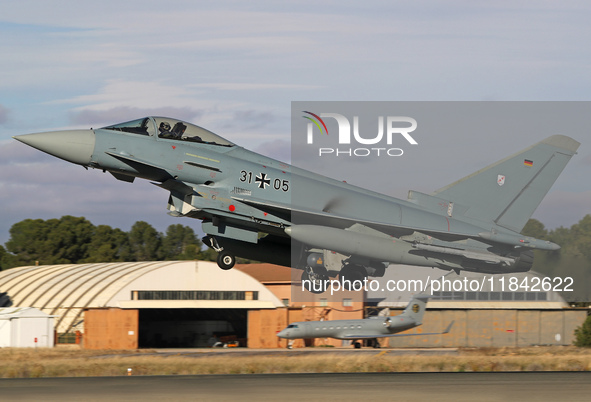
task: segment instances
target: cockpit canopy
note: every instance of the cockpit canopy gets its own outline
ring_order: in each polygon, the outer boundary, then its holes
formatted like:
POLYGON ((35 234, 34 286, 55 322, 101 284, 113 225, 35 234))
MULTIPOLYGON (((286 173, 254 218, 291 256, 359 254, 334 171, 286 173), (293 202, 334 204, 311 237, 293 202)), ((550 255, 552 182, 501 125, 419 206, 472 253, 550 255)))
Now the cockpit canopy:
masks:
POLYGON ((157 136, 164 139, 194 142, 222 146, 234 146, 234 144, 215 134, 201 127, 186 122, 171 118, 163 117, 146 117, 144 118, 123 123, 102 128, 102 129, 107 130, 119 131, 129 133, 150 136, 157 136))
POLYGON ((286 328, 299 328, 297 324, 291 324, 286 328))

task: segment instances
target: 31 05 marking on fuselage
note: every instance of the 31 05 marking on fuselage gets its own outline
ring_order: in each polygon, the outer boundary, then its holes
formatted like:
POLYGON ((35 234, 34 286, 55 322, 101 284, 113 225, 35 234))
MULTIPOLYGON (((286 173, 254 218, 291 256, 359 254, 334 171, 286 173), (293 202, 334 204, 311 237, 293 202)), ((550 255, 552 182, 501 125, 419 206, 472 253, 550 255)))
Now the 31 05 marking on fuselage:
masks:
POLYGON ((250 184, 254 182, 261 189, 267 189, 267 185, 275 190, 286 192, 289 191, 289 180, 283 180, 278 178, 274 179, 268 177, 267 173, 260 173, 255 175, 253 172, 242 170, 240 173, 240 181, 250 184))

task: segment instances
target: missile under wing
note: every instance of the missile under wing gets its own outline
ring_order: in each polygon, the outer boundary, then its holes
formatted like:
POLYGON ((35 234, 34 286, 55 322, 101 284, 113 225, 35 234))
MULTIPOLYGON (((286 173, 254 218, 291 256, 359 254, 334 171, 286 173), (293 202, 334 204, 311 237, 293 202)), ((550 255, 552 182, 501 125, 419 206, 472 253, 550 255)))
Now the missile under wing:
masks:
POLYGON ((430 194, 409 191, 408 200, 400 200, 303 170, 247 150, 203 128, 184 121, 163 117, 147 117, 97 129, 49 132, 16 136, 17 140, 69 162, 111 173, 116 179, 131 183, 137 178, 147 179, 169 192, 168 205, 169 215, 201 219, 205 244, 219 252, 218 263, 222 269, 231 269, 237 256, 293 267, 302 270, 302 279, 316 286, 308 286, 311 291, 322 292, 327 279, 333 277, 351 281, 382 276, 390 263, 489 273, 504 273, 528 271, 533 263, 532 249, 555 250, 560 247, 550 242, 524 236, 519 233, 579 146, 578 142, 566 136, 553 136, 430 194), (303 194, 292 197, 294 179, 303 194))

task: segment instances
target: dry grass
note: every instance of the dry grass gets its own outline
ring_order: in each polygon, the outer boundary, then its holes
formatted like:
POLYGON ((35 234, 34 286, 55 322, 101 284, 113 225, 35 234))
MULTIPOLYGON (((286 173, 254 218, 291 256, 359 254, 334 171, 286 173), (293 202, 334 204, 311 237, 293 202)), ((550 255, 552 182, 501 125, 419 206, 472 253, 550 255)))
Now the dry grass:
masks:
POLYGON ((541 347, 537 348, 501 348, 461 349, 457 355, 391 355, 387 350, 377 354, 357 354, 353 352, 333 354, 301 354, 297 353, 257 356, 229 353, 225 355, 208 356, 201 354, 197 357, 189 355, 159 355, 143 351, 99 351, 52 349, 0 349, 0 378, 35 377, 61 377, 116 376, 127 375, 128 368, 132 368, 134 375, 228 374, 279 373, 373 372, 414 372, 525 371, 591 371, 591 350, 572 347, 541 347))

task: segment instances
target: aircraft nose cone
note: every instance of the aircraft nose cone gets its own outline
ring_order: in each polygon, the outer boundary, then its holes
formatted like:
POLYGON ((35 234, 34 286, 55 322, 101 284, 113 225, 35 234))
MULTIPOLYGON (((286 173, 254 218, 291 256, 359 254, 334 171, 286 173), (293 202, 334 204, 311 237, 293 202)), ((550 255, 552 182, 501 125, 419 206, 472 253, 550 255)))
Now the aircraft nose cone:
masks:
POLYGON ((63 131, 47 132, 23 135, 15 136, 13 138, 30 146, 54 156, 76 164, 84 165, 88 165, 94 150, 95 142, 95 135, 93 130, 70 130, 68 131, 63 131))
POLYGON ((278 331, 277 336, 281 338, 285 338, 286 336, 286 332, 287 331, 283 330, 279 332, 278 331))

